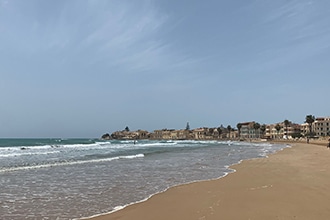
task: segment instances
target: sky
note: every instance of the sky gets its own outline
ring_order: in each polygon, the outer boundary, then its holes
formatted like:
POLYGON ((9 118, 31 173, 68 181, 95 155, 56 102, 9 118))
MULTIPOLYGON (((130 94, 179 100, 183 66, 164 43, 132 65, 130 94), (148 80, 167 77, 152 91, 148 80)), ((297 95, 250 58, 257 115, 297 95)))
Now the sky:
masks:
POLYGON ((330 116, 330 0, 211 0, 207 1, 193 0, 31 0, 0 0, 0 137, 99 137, 103 134, 121 130, 128 126, 130 130, 183 129, 189 121, 190 128, 228 126, 236 127, 239 122, 255 121, 264 124, 278 123, 287 119, 296 123, 303 123, 307 115, 330 116))

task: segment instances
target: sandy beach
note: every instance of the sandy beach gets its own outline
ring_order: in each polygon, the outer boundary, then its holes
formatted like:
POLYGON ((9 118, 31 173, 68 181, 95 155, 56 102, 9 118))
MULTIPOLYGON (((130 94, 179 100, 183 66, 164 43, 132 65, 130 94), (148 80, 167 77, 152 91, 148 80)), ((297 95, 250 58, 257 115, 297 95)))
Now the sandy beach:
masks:
POLYGON ((206 181, 178 186, 156 195, 144 202, 132 205, 113 213, 93 218, 93 220, 164 220, 174 219, 187 220, 234 219, 273 220, 287 220, 291 219, 308 220, 328 220, 330 216, 330 152, 325 145, 319 145, 300 143, 291 143, 292 147, 283 150, 266 158, 248 160, 231 167, 237 171, 217 180, 206 181))

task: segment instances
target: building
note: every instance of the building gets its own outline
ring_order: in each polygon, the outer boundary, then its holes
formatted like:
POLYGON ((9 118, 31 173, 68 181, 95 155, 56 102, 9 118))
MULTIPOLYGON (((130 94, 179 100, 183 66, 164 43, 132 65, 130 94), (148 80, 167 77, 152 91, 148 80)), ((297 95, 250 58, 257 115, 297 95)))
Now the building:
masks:
POLYGON ((301 125, 290 122, 288 126, 286 127, 284 122, 280 122, 280 123, 266 125, 265 136, 266 138, 271 139, 280 139, 284 138, 289 139, 294 138, 300 136, 301 132, 301 125), (280 128, 278 131, 277 127, 278 125, 279 126, 278 128, 280 128))
POLYGON ((301 134, 303 134, 305 136, 310 133, 309 128, 309 124, 308 123, 304 123, 300 125, 301 130, 301 134))
POLYGON ((207 129, 205 128, 198 128, 193 130, 192 129, 193 134, 193 138, 197 140, 202 140, 206 139, 207 129))
POLYGON ((136 133, 137 139, 148 139, 150 137, 150 133, 148 131, 144 130, 138 130, 134 133, 136 133))
POLYGON ((247 122, 239 123, 241 126, 239 133, 240 138, 245 139, 255 139, 260 137, 260 131, 255 129, 254 130, 254 126, 255 122, 253 121, 251 122, 247 122))
POLYGON ((278 139, 283 137, 284 133, 283 127, 279 124, 280 128, 280 130, 277 130, 276 128, 277 124, 268 124, 270 125, 266 125, 265 136, 268 139, 278 139))
POLYGON ((317 117, 312 125, 312 131, 316 134, 314 135, 321 136, 330 136, 330 117, 317 117))
POLYGON ((167 129, 163 129, 161 130, 154 130, 154 132, 151 136, 151 139, 160 140, 182 140, 193 139, 192 134, 193 133, 186 129, 184 130, 167 129))
POLYGON ((233 130, 231 131, 226 134, 228 139, 232 139, 233 140, 238 139, 239 135, 237 130, 233 130))
POLYGON ((191 130, 183 129, 181 130, 177 130, 177 137, 179 140, 183 140, 192 139, 192 132, 189 131, 191 130))
POLYGON ((173 129, 163 129, 161 130, 154 130, 154 133, 153 133, 151 138, 153 139, 160 140, 168 140, 177 139, 176 131, 173 129))
MULTIPOLYGON (((301 136, 301 125, 299 124, 294 123, 290 123, 290 124, 287 128, 287 137, 289 138, 293 138, 301 136)), ((284 125, 284 129, 286 129, 285 127, 284 125)))
POLYGON ((162 139, 162 131, 164 130, 154 130, 154 131, 151 135, 151 139, 160 140, 162 139))
POLYGON ((223 133, 223 130, 219 135, 219 132, 217 128, 212 128, 202 127, 204 128, 199 128, 192 130, 192 139, 199 140, 212 140, 222 138, 227 138, 227 133, 223 133))
MULTIPOLYGON (((321 136, 330 136, 330 117, 317 117, 313 123, 312 124, 312 135, 321 136)), ((307 135, 309 135, 310 131, 309 125, 308 123, 304 123, 300 125, 301 131, 302 134, 306 136, 307 135)))

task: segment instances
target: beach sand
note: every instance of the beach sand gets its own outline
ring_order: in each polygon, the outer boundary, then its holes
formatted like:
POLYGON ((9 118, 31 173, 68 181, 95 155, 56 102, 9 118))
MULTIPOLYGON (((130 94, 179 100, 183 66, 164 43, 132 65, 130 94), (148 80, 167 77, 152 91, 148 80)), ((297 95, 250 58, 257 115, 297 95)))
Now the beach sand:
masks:
POLYGON ((231 167, 237 171, 217 180, 206 181, 178 186, 156 195, 144 202, 132 205, 113 213, 93 218, 93 220, 168 220, 239 220, 290 220, 294 219, 305 220, 330 220, 330 151, 325 146, 319 145, 299 143, 293 143, 291 148, 287 148, 266 158, 248 160, 231 167))

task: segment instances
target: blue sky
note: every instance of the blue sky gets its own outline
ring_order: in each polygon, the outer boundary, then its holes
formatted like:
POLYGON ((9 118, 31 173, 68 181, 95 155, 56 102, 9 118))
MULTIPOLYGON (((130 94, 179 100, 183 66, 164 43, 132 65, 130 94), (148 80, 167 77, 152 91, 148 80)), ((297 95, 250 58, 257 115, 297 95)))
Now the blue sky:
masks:
POLYGON ((104 133, 123 129, 128 125, 131 130, 144 129, 151 131, 163 128, 185 128, 187 121, 192 128, 205 126, 216 127, 221 124, 235 127, 238 122, 255 121, 262 123, 276 123, 288 119, 297 123, 303 123, 306 115, 330 116, 329 90, 330 85, 330 0, 292 0, 240 0, 230 1, 158 0, 154 1, 98 0, 0 0, 0 137, 98 137, 104 133))

